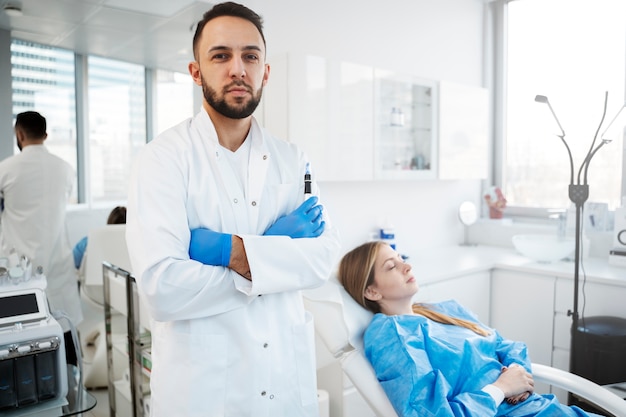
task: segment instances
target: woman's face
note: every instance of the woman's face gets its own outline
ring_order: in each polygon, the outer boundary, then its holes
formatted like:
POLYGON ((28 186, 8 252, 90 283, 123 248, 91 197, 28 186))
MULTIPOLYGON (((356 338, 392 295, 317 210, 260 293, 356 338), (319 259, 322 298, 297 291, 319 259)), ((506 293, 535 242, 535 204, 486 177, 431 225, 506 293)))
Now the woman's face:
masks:
POLYGON ((377 301, 383 308, 385 304, 408 303, 410 306, 412 298, 419 289, 417 282, 412 272, 411 266, 403 260, 401 256, 388 245, 382 245, 379 250, 374 265, 374 283, 367 287, 365 291, 365 297, 373 301, 377 301))

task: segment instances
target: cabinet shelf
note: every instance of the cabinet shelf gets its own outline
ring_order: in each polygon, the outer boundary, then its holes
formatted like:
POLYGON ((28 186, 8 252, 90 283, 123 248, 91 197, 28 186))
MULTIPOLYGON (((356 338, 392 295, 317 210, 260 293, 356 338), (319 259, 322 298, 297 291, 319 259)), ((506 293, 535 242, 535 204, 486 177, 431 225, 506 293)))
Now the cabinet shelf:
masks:
POLYGON ((434 81, 424 80, 375 69, 375 84, 374 105, 376 125, 374 134, 375 144, 375 179, 419 179, 436 177, 436 132, 435 128, 436 116, 436 85, 434 81))

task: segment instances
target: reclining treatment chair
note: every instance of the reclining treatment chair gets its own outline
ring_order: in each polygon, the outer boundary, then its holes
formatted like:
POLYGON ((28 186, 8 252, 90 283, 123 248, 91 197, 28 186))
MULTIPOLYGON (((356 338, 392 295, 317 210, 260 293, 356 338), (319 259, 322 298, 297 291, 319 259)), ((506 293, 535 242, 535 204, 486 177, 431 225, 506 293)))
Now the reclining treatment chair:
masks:
MULTIPOLYGON (((323 287, 304 291, 303 296, 306 309, 314 316, 315 330, 318 337, 333 356, 341 363, 341 367, 373 412, 379 417, 398 417, 378 380, 371 365, 364 355, 362 336, 373 315, 356 303, 337 281, 335 277, 331 278, 323 287)), ((564 389, 596 405, 617 417, 626 417, 626 401, 608 390, 582 377, 549 366, 532 363, 532 370, 535 381, 564 389)))
MULTIPOLYGON (((90 230, 88 234, 88 243, 85 255, 82 262, 79 274, 81 292, 80 293, 84 319, 78 326, 81 336, 81 344, 85 374, 84 379, 84 385, 88 388, 98 388, 108 386, 108 381, 104 319, 103 269, 102 262, 105 261, 131 272, 130 262, 125 239, 125 224, 104 225, 90 230)), ((123 323, 125 317, 117 316, 112 319, 123 323)), ((116 338, 122 338, 122 335, 115 335, 116 338)))

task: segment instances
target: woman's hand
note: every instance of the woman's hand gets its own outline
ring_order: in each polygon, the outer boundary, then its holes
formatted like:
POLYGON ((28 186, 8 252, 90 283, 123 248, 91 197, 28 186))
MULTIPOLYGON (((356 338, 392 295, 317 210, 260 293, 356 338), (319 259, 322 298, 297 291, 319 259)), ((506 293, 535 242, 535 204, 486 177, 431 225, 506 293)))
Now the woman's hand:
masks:
POLYGON ((530 392, 526 392, 515 396, 509 397, 505 399, 508 404, 514 405, 524 401, 529 397, 531 393, 530 392))
POLYGON ((526 371, 526 369, 519 365, 514 364, 509 367, 503 367, 500 375, 493 385, 497 387, 503 391, 505 397, 509 403, 515 404, 520 401, 524 401, 534 390, 534 381, 532 375, 526 371))

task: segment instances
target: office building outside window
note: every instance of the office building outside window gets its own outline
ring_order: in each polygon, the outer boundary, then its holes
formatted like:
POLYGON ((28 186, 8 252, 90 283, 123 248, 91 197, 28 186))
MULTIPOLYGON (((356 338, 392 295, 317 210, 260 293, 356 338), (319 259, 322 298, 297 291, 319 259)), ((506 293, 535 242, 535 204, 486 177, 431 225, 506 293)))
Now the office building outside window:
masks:
MULTIPOLYGON (((75 88, 75 60, 73 52, 57 48, 14 39, 11 44, 13 124, 18 113, 26 111, 37 111, 47 119, 47 125, 48 137, 45 143, 50 152, 67 161, 76 171, 77 163, 77 143, 75 88)), ((75 186, 70 202, 77 203, 77 189, 75 186)), ((20 150, 15 146, 14 154, 20 150)))
POLYGON ((195 85, 191 77, 188 73, 183 73, 160 70, 156 70, 156 98, 154 124, 154 132, 157 135, 171 127, 194 115, 193 104, 193 89, 195 85))
MULTIPOLYGON (((504 193, 510 206, 561 208, 569 208, 568 187, 570 180, 570 166, 566 148, 557 135, 561 133, 547 105, 535 102, 535 95, 546 95, 566 134, 565 138, 573 155, 575 183, 578 175, 578 169, 586 156, 602 117, 605 95, 608 90, 608 103, 604 127, 611 121, 625 101, 626 55, 626 2, 622 0, 523 0, 508 3, 508 35, 506 71, 506 161, 503 165, 504 175, 504 193)), ((591 161, 588 172, 589 202, 607 203, 611 210, 620 205, 623 158, 623 129, 614 129, 620 133, 613 136, 613 142, 601 148, 591 161)))
POLYGON ((146 142, 146 126, 145 71, 143 66, 92 56, 88 56, 89 158, 89 188, 92 203, 122 201, 127 197, 127 183, 133 159, 137 152, 146 142))

